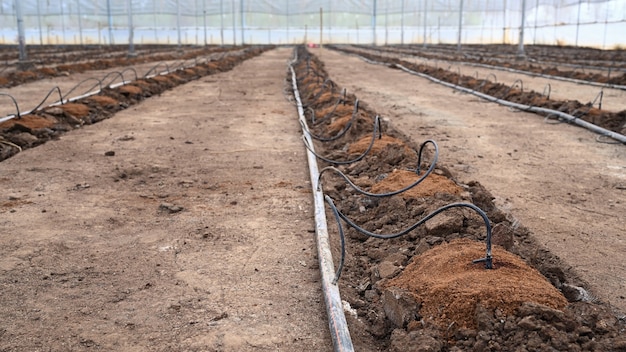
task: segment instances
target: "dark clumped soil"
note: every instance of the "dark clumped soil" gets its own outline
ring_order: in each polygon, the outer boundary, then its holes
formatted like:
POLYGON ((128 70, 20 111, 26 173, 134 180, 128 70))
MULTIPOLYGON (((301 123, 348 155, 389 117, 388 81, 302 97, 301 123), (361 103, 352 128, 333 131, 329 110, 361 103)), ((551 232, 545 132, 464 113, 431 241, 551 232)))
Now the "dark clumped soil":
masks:
MULTIPOLYGON (((320 178, 324 193, 331 198, 339 211, 358 226, 377 235, 396 234, 411 227, 439 208, 455 203, 470 203, 482 209, 487 215, 493 228, 493 269, 486 269, 483 261, 473 262, 486 256, 486 228, 483 219, 468 207, 452 208, 442 212, 403 235, 385 239, 369 236, 344 223, 346 242, 345 264, 339 283, 342 297, 349 305, 345 310, 355 349, 362 351, 387 350, 396 351, 626 351, 626 324, 610 306, 597 300, 575 273, 534 239, 533 234, 494 205, 492 194, 478 183, 459 184, 448 169, 435 163, 437 154, 431 142, 409 140, 383 119, 380 128, 376 126, 376 112, 355 96, 341 91, 328 76, 321 61, 300 46, 297 50, 298 61, 294 64, 303 105, 311 133, 316 137, 315 152, 327 161, 320 160, 321 166, 333 166, 345 174, 358 188, 377 194, 396 191, 422 181, 405 192, 393 196, 377 197, 360 194, 335 172, 327 168, 320 178), (431 167, 433 172, 424 178, 431 167)), ((339 239, 333 255, 340 256, 339 239)))
POLYGON ((193 69, 188 69, 178 72, 135 81, 129 84, 114 88, 103 88, 99 94, 87 97, 74 102, 51 106, 35 111, 29 114, 0 123, 0 161, 4 160, 25 149, 37 146, 49 140, 58 138, 61 134, 84 125, 89 125, 110 117, 118 111, 140 102, 145 99, 181 84, 198 78, 202 76, 230 70, 243 61, 259 55, 271 47, 264 48, 248 48, 239 55, 226 57, 219 61, 204 63, 193 69))
MULTIPOLYGON (((527 106, 545 108, 565 113, 581 119, 608 130, 622 134, 626 134, 626 111, 614 112, 597 109, 590 103, 586 104, 570 100, 563 101, 551 99, 546 95, 533 91, 525 91, 516 85, 511 86, 463 75, 441 68, 415 63, 404 60, 368 53, 345 47, 331 46, 335 50, 353 54, 357 54, 368 59, 385 63, 394 68, 399 68, 400 65, 414 71, 426 74, 435 78, 489 95, 496 98, 527 106)), ((548 114, 543 114, 550 118, 557 118, 548 114)))

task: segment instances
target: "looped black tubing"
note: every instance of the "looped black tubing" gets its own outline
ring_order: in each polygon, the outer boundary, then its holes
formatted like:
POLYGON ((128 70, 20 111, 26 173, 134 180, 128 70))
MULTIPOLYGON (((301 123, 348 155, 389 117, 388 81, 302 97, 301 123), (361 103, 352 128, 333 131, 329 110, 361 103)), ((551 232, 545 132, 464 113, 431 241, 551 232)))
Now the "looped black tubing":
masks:
POLYGON ((514 87, 519 83, 520 89, 521 87, 521 91, 523 94, 523 81, 520 79, 516 79, 511 86, 510 85, 508 89, 506 92, 501 98, 502 99, 506 99, 506 98, 514 87))
POLYGON ((84 83, 90 81, 96 81, 97 83, 91 86, 89 89, 85 90, 85 93, 91 92, 95 87, 98 87, 100 91, 102 88, 102 81, 99 79, 93 77, 85 79, 77 84, 72 88, 64 95, 63 94, 63 99, 67 99, 68 96, 75 90, 84 83))
POLYGON ((6 96, 10 98, 13 102, 16 110, 16 114, 15 116, 19 119, 21 119, 21 114, 19 108, 19 106, 15 98, 11 95, 7 93, 4 93, 0 92, 0 96, 6 96))
MULTIPOLYGON (((382 239, 390 239, 399 237, 407 234, 438 214, 449 209, 457 207, 465 207, 474 210, 484 221, 486 229, 486 256, 483 258, 473 260, 472 263, 476 263, 485 262, 485 269, 493 269, 493 261, 491 243, 492 229, 488 218, 484 211, 475 205, 470 203, 454 203, 446 205, 432 212, 413 225, 397 233, 391 234, 377 234, 364 229, 357 225, 337 209, 332 199, 327 195, 325 195, 325 200, 337 215, 346 222, 346 223, 357 231, 367 236, 382 239)), ((340 235, 343 235, 343 231, 340 231, 340 235)), ((342 249, 342 253, 345 253, 345 249, 342 249)), ((336 275, 336 280, 340 274, 340 273, 336 275)), ((338 226, 341 226, 340 222, 338 226)))
POLYGON ((119 76, 121 78, 122 82, 123 83, 124 83, 124 79, 122 73, 119 71, 112 71, 108 73, 99 81, 101 81, 101 85, 107 87, 111 86, 116 80, 119 76), (113 77, 108 83, 105 83, 106 81, 110 76, 114 76, 113 77))
MULTIPOLYGON (((319 141, 324 142, 328 142, 336 140, 342 137, 352 126, 353 122, 357 116, 359 100, 357 99, 356 99, 353 111, 351 118, 341 131, 339 131, 336 135, 332 137, 328 137, 328 138, 315 135, 309 131, 309 135, 313 138, 319 141)), ((314 115, 314 109, 313 111, 313 117, 314 115)))
POLYGON ((599 99, 598 105, 598 109, 602 109, 603 90, 604 89, 601 89, 599 93, 596 97, 591 104, 592 107, 599 99))
POLYGON ((39 109, 56 89, 57 93, 58 92, 59 97, 59 101, 62 105, 63 104, 65 103, 59 87, 57 86, 56 86, 52 88, 44 98, 36 107, 31 110, 34 111, 35 111, 39 109))
POLYGON ((551 91, 551 84, 549 83, 547 83, 545 87, 544 85, 544 89, 542 95, 544 95, 548 100, 550 99, 551 91), (546 88, 547 90, 547 95, 546 92, 546 88))
POLYGON ((329 159, 322 156, 313 151, 307 140, 304 135, 302 137, 305 147, 314 155, 319 159, 327 162, 332 164, 341 165, 350 164, 358 161, 364 158, 371 150, 375 141, 378 132, 379 138, 382 138, 382 132, 380 132, 380 119, 378 115, 376 115, 374 123, 374 130, 372 135, 372 139, 368 147, 361 155, 356 158, 352 160, 344 161, 338 161, 329 159))
POLYGON ((416 171, 418 176, 420 173, 420 166, 423 149, 427 143, 432 143, 435 148, 435 155, 428 170, 417 180, 413 183, 401 189, 386 193, 372 193, 361 189, 348 178, 349 177, 336 168, 331 166, 323 168, 318 175, 318 191, 321 191, 322 179, 322 174, 328 170, 333 171, 338 174, 357 192, 366 196, 382 198, 383 197, 387 197, 399 194, 413 188, 422 182, 431 174, 435 167, 438 159, 438 145, 432 140, 427 140, 422 145, 419 151, 418 164, 416 171))
MULTIPOLYGON (((331 83, 330 84, 331 93, 334 90, 335 86, 334 82, 328 78, 322 83, 320 91, 314 96, 310 98, 311 101, 315 102, 323 93, 327 83, 331 83)), ((309 106, 310 105, 306 104, 302 106, 308 108, 309 106)))
POLYGON ((166 71, 169 72, 169 67, 167 63, 163 62, 160 62, 155 65, 149 70, 145 73, 143 77, 146 78, 154 71, 156 72, 156 69, 161 66, 165 66, 166 67, 166 71))
POLYGON ((332 110, 323 117, 320 119, 316 121, 312 121, 313 124, 316 125, 320 124, 321 122, 325 121, 331 117, 334 113, 339 105, 339 104, 343 102, 345 106, 345 95, 346 90, 344 87, 343 92, 343 97, 341 96, 339 97, 332 110))
POLYGON ((325 198, 328 203, 330 200, 330 206, 336 221, 340 238, 341 254, 338 267, 335 274, 335 277, 332 282, 333 286, 337 284, 342 272, 344 266, 345 260, 345 235, 341 223, 340 216, 339 212, 332 202, 332 199, 326 195, 325 198))

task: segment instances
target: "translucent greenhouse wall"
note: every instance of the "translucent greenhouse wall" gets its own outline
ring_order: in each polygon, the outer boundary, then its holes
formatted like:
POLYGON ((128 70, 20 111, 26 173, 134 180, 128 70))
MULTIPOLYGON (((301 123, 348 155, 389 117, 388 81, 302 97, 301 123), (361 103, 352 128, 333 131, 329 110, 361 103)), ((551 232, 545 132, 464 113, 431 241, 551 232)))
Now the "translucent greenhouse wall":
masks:
POLYGON ((136 44, 156 43, 161 44, 289 44, 320 41, 320 25, 323 43, 393 44, 428 43, 487 43, 518 43, 522 13, 522 4, 525 3, 524 44, 574 45, 613 48, 626 46, 626 0, 335 0, 126 0, 0 0, 0 44, 18 44, 17 5, 21 10, 25 44, 125 44, 132 40, 136 44))

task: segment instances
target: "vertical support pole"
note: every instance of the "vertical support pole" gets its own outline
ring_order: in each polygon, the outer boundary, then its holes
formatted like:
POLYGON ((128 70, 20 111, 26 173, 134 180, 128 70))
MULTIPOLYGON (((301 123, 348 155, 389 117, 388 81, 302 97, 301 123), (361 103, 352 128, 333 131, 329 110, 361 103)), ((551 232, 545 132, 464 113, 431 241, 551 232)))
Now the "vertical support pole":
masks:
POLYGON ((177 15, 176 19, 177 31, 177 44, 179 49, 180 49, 182 44, 181 35, 181 25, 180 21, 181 13, 180 4, 180 0, 176 0, 177 15))
POLYGON ((235 1, 237 0, 233 0, 231 1, 232 9, 232 22, 233 40, 233 45, 237 46, 236 41, 236 20, 235 1))
POLYGON ((37 11, 38 25, 40 41, 40 45, 43 45, 43 32, 42 28, 41 17, 40 0, 37 0, 37 11))
POLYGON ((321 58, 321 51, 323 44, 323 9, 324 8, 320 7, 320 41, 319 45, 320 51, 319 55, 321 58))
POLYGON ((127 0, 128 19, 129 37, 129 48, 128 57, 132 57, 136 56, 134 48, 134 41, 133 43, 134 36, 133 19, 133 15, 132 0, 127 0))
POLYGON ((65 40, 66 38, 65 18, 64 8, 63 3, 63 1, 61 1, 60 6, 61 21, 62 33, 62 41, 61 39, 62 44, 66 44, 65 40))
POLYGON ((154 43, 158 43, 157 23, 157 8, 156 1, 153 1, 153 23, 154 29, 153 27, 154 39, 154 43))
POLYGON ((503 12, 503 20, 502 24, 503 34, 503 39, 502 44, 506 44, 506 20, 507 4, 507 0, 504 0, 503 9, 502 14, 503 12))
POLYGON ((526 0, 522 0, 521 23, 520 22, 519 39, 517 57, 518 60, 522 60, 525 58, 524 45, 524 32, 525 22, 526 4, 526 0))
POLYGON ((375 47, 376 43, 376 23, 377 5, 377 1, 375 0, 373 0, 373 7, 371 23, 372 27, 372 32, 373 38, 372 43, 375 47))
MULTIPOLYGON (((206 0, 203 0, 203 20, 204 40, 204 46, 207 46, 208 44, 207 29, 207 17, 206 4, 206 0)), ((223 30, 221 30, 222 46, 223 44, 223 30)))
POLYGON ((224 46, 224 17, 223 4, 223 0, 220 0, 220 32, 221 46, 224 46))
POLYGON ((80 0, 77 0, 77 11, 78 19, 80 44, 81 46, 84 44, 83 39, 82 17, 80 0))
POLYGON ((286 41, 288 45, 290 43, 289 36, 290 17, 289 6, 289 0, 286 0, 286 41))
POLYGON ((426 48, 427 46, 427 8, 427 0, 424 0, 424 4, 423 23, 423 37, 424 35, 423 42, 423 47, 426 48))
POLYGON ((385 7, 385 46, 389 45, 388 44, 388 7, 388 2, 387 0, 385 7))
POLYGON ((461 51, 462 32, 463 12, 463 0, 460 0, 459 17, 458 36, 457 47, 457 51, 461 51))
POLYGON ((401 0, 401 45, 404 45, 404 14, 405 0, 401 0))
POLYGON ((581 8, 582 0, 579 0, 578 7, 578 11, 576 27, 576 33, 575 42, 575 46, 578 46, 579 34, 580 20, 581 12, 581 8))
POLYGON ((112 21, 111 4, 111 0, 107 0, 107 10, 108 24, 109 40, 109 44, 112 45, 113 45, 114 41, 113 42, 112 26, 113 28, 112 21))
POLYGON ((536 0, 535 14, 534 33, 533 41, 533 45, 536 45, 537 29, 538 25, 537 20, 538 22, 539 8, 539 0, 536 0))
POLYGON ((240 11, 241 31, 241 44, 244 45, 245 45, 245 21, 244 4, 244 0, 241 0, 240 3, 240 11))
POLYGON ((605 49, 606 49, 606 41, 608 26, 609 12, 609 6, 606 6, 605 22, 603 39, 603 43, 602 48, 605 49))
POLYGON ((22 62, 27 59, 27 55, 25 45, 24 23, 22 14, 21 3, 22 0, 15 0, 16 17, 17 21, 18 33, 19 55, 19 61, 22 62))

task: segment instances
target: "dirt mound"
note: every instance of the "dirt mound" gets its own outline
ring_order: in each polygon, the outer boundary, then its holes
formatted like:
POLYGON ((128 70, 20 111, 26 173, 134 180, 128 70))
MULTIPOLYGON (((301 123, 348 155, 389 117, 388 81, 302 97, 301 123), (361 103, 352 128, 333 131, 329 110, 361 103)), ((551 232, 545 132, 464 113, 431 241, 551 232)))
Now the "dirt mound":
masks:
POLYGON ((86 100, 91 101, 101 106, 107 106, 116 105, 120 102, 110 97, 101 95, 95 95, 86 99, 86 100))
POLYGON ((7 130, 11 128, 16 125, 18 125, 28 130, 35 130, 43 128, 47 128, 52 126, 58 122, 54 117, 50 116, 45 117, 34 115, 25 115, 18 119, 14 119, 4 122, 0 124, 0 130, 7 130))
POLYGON ((142 89, 141 88, 134 85, 125 85, 121 87, 120 86, 119 91, 122 93, 124 93, 132 95, 139 95, 142 93, 142 89))
POLYGON ((66 113, 78 118, 81 118, 86 116, 89 115, 89 108, 87 105, 78 103, 66 103, 68 104, 61 105, 60 108, 66 113))
MULTIPOLYGON (((400 196, 406 199, 411 198, 418 198, 431 197, 440 192, 449 194, 458 195, 462 194, 464 190, 451 180, 443 176, 433 173, 426 178, 418 185, 400 194, 400 196)), ((377 193, 385 193, 395 191, 411 185, 419 179, 424 172, 419 175, 413 171, 401 170, 394 170, 389 176, 372 186, 372 192, 377 193)))
MULTIPOLYGON (((411 153, 412 151, 405 143, 398 139, 387 135, 383 135, 382 138, 376 138, 374 143, 370 152, 376 154, 374 153, 379 153, 388 146, 391 145, 403 146, 406 153, 411 153)), ((371 142, 371 136, 366 136, 351 144, 348 150, 348 154, 360 154, 366 151, 369 146, 371 142)))
POLYGON ((440 328, 446 328, 452 324, 468 328, 476 328, 475 313, 478 304, 487 309, 498 309, 507 315, 513 314, 524 302, 538 303, 556 309, 563 309, 567 304, 565 297, 538 272, 518 257, 498 247, 494 247, 494 269, 487 271, 482 263, 472 264, 472 260, 485 257, 485 244, 465 239, 460 239, 436 247, 414 259, 399 276, 389 281, 385 286, 389 287, 393 286, 402 288, 412 293, 421 304, 419 315, 426 319, 432 319, 440 328))

